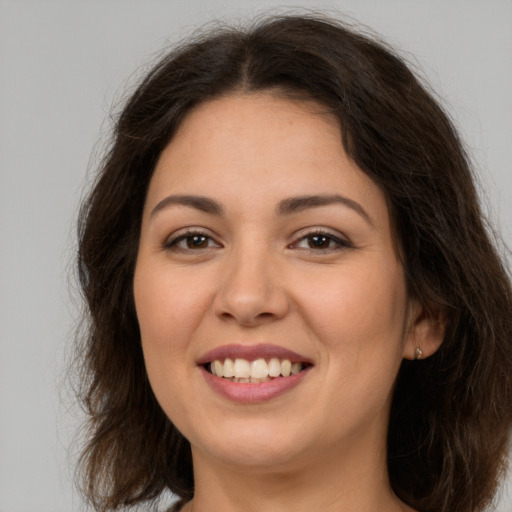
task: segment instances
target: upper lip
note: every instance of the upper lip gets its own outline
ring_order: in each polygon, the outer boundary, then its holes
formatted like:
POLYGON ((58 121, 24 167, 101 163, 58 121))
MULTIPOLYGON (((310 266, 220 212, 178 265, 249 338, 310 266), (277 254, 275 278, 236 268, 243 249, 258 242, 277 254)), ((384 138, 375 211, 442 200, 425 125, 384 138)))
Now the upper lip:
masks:
POLYGON ((197 365, 203 365, 211 362, 215 360, 223 360, 227 358, 234 359, 240 358, 251 361, 261 358, 268 359, 272 358, 287 359, 293 363, 296 362, 312 364, 312 361, 308 358, 289 349, 275 345, 269 344, 246 345, 236 344, 230 344, 217 347, 209 351, 200 357, 197 361, 197 365))

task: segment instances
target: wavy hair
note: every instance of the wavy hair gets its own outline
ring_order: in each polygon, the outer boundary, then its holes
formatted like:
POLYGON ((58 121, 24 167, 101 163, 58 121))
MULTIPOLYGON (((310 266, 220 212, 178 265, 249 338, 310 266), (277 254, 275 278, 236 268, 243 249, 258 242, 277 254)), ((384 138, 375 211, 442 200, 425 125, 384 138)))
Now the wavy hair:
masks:
POLYGON ((270 90, 290 97, 314 99, 340 120, 343 145, 351 159, 385 192, 403 262, 409 294, 431 312, 442 311, 447 320, 444 343, 434 355, 422 361, 404 361, 398 375, 390 419, 388 439, 388 467, 392 489, 405 503, 424 512, 479 512, 491 501, 504 470, 512 417, 512 315, 510 281, 480 207, 468 158, 449 118, 400 57, 381 43, 337 21, 317 16, 285 16, 268 18, 247 28, 222 28, 208 31, 168 53, 150 71, 127 102, 114 127, 113 140, 90 193, 82 205, 79 222, 78 273, 87 311, 79 347, 83 387, 80 397, 88 413, 88 441, 81 458, 83 491, 97 511, 105 512, 145 502, 154 502, 166 488, 186 501, 194 495, 194 485, 190 445, 167 418, 154 397, 145 370, 132 290, 143 205, 156 160, 192 107, 219 96, 270 90))

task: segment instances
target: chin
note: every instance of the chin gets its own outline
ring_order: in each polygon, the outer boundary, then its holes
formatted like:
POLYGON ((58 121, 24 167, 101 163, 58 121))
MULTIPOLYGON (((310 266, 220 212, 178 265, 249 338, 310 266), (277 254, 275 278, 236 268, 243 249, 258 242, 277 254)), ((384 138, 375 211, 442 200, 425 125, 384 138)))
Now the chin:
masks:
POLYGON ((300 459, 301 452, 295 448, 276 446, 268 445, 263 447, 261 442, 257 445, 247 445, 231 444, 226 450, 220 447, 209 454, 226 465, 232 466, 240 470, 244 469, 254 471, 263 470, 267 473, 273 469, 275 471, 283 471, 290 467, 295 467, 297 459, 300 459))
POLYGON ((223 462, 225 464, 241 468, 254 469, 263 468, 267 471, 272 467, 283 469, 301 457, 312 443, 304 436, 304 432, 297 432, 296 428, 287 428, 283 425, 277 428, 275 420, 266 424, 261 421, 249 426, 236 425, 227 430, 221 428, 215 429, 214 438, 192 440, 192 454, 196 450, 208 453, 209 456, 223 462))

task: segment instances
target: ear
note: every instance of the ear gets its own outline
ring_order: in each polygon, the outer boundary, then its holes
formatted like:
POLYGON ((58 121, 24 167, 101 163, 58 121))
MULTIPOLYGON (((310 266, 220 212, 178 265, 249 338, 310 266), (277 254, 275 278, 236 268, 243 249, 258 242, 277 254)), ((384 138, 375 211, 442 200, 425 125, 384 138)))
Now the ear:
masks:
POLYGON ((439 348, 443 341, 445 333, 447 320, 445 312, 439 308, 428 310, 417 301, 413 300, 410 305, 408 333, 406 339, 403 355, 403 359, 417 359, 429 357, 435 353, 439 348))

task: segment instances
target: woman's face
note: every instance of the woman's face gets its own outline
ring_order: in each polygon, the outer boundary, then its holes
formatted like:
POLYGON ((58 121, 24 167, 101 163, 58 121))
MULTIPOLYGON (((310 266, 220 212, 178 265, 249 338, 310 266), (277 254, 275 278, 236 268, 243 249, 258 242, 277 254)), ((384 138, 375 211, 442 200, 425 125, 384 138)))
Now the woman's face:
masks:
POLYGON ((415 306, 408 303, 403 270, 394 247, 386 201, 380 189, 348 158, 342 146, 339 123, 315 104, 281 99, 268 93, 228 96, 202 104, 189 114, 159 159, 146 199, 134 284, 135 300, 147 370, 154 393, 166 414, 191 443, 194 459, 257 467, 285 467, 325 456, 370 453, 384 446, 393 385, 404 351, 410 349, 415 306))

